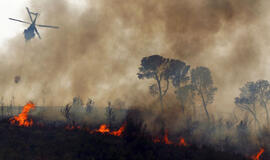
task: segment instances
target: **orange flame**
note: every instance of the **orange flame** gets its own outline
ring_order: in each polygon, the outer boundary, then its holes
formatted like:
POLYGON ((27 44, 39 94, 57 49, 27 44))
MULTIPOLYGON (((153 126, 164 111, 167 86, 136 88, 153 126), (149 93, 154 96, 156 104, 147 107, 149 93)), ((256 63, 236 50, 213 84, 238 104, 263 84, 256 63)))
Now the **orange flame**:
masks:
POLYGON ((125 124, 120 127, 119 130, 115 131, 110 131, 110 130, 107 126, 106 124, 103 124, 99 127, 100 128, 94 131, 89 132, 91 133, 96 132, 104 134, 106 133, 110 134, 114 136, 121 136, 122 134, 125 129, 125 124))
POLYGON ((264 150, 264 148, 261 148, 259 152, 255 155, 251 157, 252 159, 253 160, 259 160, 260 156, 263 154, 264 150))
POLYGON ((103 133, 109 133, 110 131, 110 130, 107 126, 106 124, 102 124, 98 130, 95 131, 97 132, 105 134, 103 133))
POLYGON ((161 143, 162 142, 166 144, 174 144, 180 146, 186 146, 184 147, 188 146, 188 145, 185 140, 184 138, 180 137, 179 142, 180 143, 175 143, 169 140, 168 137, 168 132, 166 129, 164 134, 163 141, 161 138, 157 137, 156 137, 151 140, 155 143, 161 143))
POLYGON ((12 124, 16 124, 17 121, 19 126, 23 126, 28 127, 33 125, 33 121, 32 119, 28 120, 28 114, 30 110, 35 108, 34 104, 31 102, 30 102, 24 106, 22 113, 21 112, 18 116, 14 116, 14 117, 10 119, 10 123, 12 124))
POLYGON ((189 144, 186 143, 184 138, 180 137, 180 139, 178 145, 181 146, 187 146, 189 144))
POLYGON ((116 131, 112 131, 110 134, 116 136, 121 136, 123 132, 125 129, 125 124, 123 125, 119 128, 120 129, 116 131))
POLYGON ((168 132, 169 131, 165 130, 164 139, 165 144, 172 144, 172 143, 168 138, 168 132))

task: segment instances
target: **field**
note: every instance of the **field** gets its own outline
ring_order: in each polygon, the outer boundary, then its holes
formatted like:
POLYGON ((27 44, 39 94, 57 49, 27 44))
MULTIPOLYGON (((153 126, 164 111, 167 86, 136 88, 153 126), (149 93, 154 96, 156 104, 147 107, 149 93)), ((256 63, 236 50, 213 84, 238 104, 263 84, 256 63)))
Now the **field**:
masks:
POLYGON ((0 159, 5 160, 18 160, 22 159, 33 160, 57 160, 61 159, 66 160, 96 160, 115 159, 120 160, 124 159, 133 160, 163 159, 196 160, 223 160, 227 159, 236 160, 245 160, 244 156, 226 152, 217 151, 213 148, 205 146, 199 148, 195 145, 183 146, 170 145, 162 143, 154 143, 149 136, 129 136, 130 132, 124 132, 123 135, 119 137, 106 134, 98 133, 90 134, 86 131, 77 129, 71 130, 64 129, 64 126, 58 126, 50 125, 42 126, 22 127, 10 124, 7 119, 3 119, 0 123, 0 135, 1 139, 0 148, 0 159))

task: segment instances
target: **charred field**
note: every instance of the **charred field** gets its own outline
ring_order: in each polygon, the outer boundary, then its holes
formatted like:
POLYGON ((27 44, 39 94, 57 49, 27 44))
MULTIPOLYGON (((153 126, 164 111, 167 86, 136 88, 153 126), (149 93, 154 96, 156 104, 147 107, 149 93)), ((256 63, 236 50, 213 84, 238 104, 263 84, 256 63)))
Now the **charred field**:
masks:
MULTIPOLYGON (((206 141, 212 139, 211 136, 202 135, 197 142, 196 137, 187 131, 172 133, 166 128, 161 128, 163 121, 157 120, 156 125, 160 127, 157 132, 149 130, 143 118, 146 114, 148 118, 155 115, 150 111, 144 111, 137 109, 114 109, 113 114, 122 118, 113 120, 111 124, 106 119, 111 116, 106 114, 104 119, 99 119, 96 123, 83 118, 94 116, 96 120, 96 114, 105 109, 96 108, 92 108, 91 112, 85 108, 76 107, 76 110, 81 110, 81 112, 71 112, 72 106, 67 105, 64 107, 36 107, 30 102, 23 107, 12 107, 11 110, 19 112, 11 116, 2 116, 0 123, 0 135, 1 139, 0 148, 0 159, 7 160, 18 160, 23 159, 32 160, 47 160, 60 159, 71 160, 76 159, 81 160, 96 159, 94 160, 118 159, 141 160, 150 159, 148 160, 156 159, 165 160, 169 159, 190 160, 225 160, 229 159, 234 160, 255 160, 264 159, 268 154, 260 155, 254 152, 254 155, 245 155, 245 152, 240 152, 235 144, 230 144, 229 140, 215 144, 206 141), (59 111, 59 115, 63 115, 66 119, 60 119, 57 117, 49 120, 42 112, 49 113, 56 112, 59 111)), ((207 132, 209 134, 213 136, 213 133, 207 132)), ((107 114, 108 108, 105 112, 107 114)), ((12 106, 4 108, 6 109, 12 106)))
MULTIPOLYGON (((54 122, 41 125, 34 125, 30 127, 24 127, 10 124, 8 119, 2 119, 0 122, 0 135, 1 139, 0 148, 0 159, 7 160, 18 160, 22 159, 33 160, 57 160, 61 159, 70 160, 86 160, 90 159, 97 160, 115 159, 144 160, 148 159, 150 160, 155 159, 166 160, 164 159, 203 160, 215 159, 222 160, 230 159, 237 160, 249 160, 244 156, 240 154, 224 151, 219 151, 210 146, 201 146, 193 145, 183 146, 171 144, 166 144, 165 142, 155 143, 150 135, 138 131, 133 124, 128 131, 124 131, 121 136, 115 136, 105 133, 96 132, 91 134, 86 130, 76 128, 71 130, 65 128, 67 124, 54 122)), ((92 126, 82 126, 89 129, 92 126)), ((39 119, 32 117, 36 120, 39 119)))

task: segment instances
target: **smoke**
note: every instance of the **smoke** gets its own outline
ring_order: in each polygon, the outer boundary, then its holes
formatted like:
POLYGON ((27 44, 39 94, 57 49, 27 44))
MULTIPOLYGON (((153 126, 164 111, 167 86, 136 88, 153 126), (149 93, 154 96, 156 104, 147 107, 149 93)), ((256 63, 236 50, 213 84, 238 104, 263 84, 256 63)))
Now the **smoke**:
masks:
MULTIPOLYGON (((168 1, 160 0, 114 0, 84 1, 84 8, 77 8, 63 0, 46 0, 41 1, 32 1, 31 9, 41 13, 37 23, 56 25, 60 26, 60 30, 40 29, 42 40, 35 39, 25 44, 23 36, 19 35, 8 42, 8 48, 2 55, 0 66, 0 86, 3 96, 8 97, 14 95, 17 103, 24 103, 30 99, 40 104, 43 100, 48 105, 61 105, 71 101, 73 96, 80 96, 85 100, 90 96, 99 104, 104 105, 109 101, 120 99, 125 100, 127 106, 132 105, 146 104, 153 101, 147 91, 150 81, 137 80, 136 74, 142 57, 154 54, 160 54, 165 57, 181 59, 193 67, 202 65, 210 68, 214 77, 214 81, 219 89, 216 98, 217 103, 213 105, 219 110, 226 111, 233 107, 233 99, 238 93, 238 88, 247 81, 255 79, 266 78, 264 68, 268 63, 260 64, 266 55, 265 49, 267 45, 265 38, 269 38, 265 33, 259 30, 267 26, 264 22, 267 16, 267 9, 262 8, 267 2, 263 1, 243 0, 200 0, 195 2, 188 0, 172 0, 168 1), (13 76, 21 76, 20 84, 14 84, 13 76)), ((173 95, 165 98, 175 98, 173 95)))

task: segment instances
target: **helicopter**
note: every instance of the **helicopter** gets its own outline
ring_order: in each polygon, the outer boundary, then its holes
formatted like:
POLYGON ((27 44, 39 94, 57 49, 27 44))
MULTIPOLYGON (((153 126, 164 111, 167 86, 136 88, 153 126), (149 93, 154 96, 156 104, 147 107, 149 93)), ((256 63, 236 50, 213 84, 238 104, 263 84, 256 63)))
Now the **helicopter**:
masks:
POLYGON ((36 27, 40 27, 49 28, 57 29, 60 27, 56 26, 44 25, 36 24, 36 21, 38 17, 41 14, 37 13, 31 12, 27 6, 26 9, 28 13, 29 17, 31 21, 31 23, 29 22, 24 21, 12 18, 9 18, 10 20, 19 22, 27 24, 31 24, 30 25, 27 29, 24 30, 24 36, 26 41, 28 41, 34 38, 36 33, 38 36, 40 40, 41 38, 41 37, 36 27), (32 16, 33 14, 34 18, 32 16))

